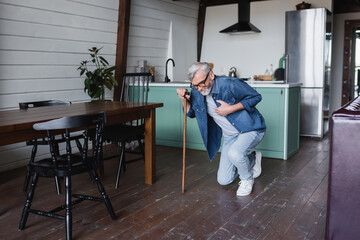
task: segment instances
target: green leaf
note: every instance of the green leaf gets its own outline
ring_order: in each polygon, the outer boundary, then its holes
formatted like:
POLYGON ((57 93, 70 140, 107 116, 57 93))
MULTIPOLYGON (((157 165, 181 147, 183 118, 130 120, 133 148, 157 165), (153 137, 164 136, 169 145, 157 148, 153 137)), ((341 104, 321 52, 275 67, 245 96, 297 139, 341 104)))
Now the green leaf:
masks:
POLYGON ((108 65, 109 65, 109 64, 106 59, 101 56, 98 57, 103 61, 108 65))
POLYGON ((96 69, 94 72, 95 77, 96 76, 100 76, 102 71, 101 69, 96 69))
POLYGON ((102 92, 103 91, 99 88, 100 89, 97 89, 96 93, 95 91, 92 97, 95 98, 99 98, 101 96, 102 92))
POLYGON ((113 83, 109 81, 105 81, 105 85, 107 89, 108 88, 110 90, 111 90, 113 85, 111 84, 113 83))
POLYGON ((90 79, 88 78, 87 77, 84 81, 85 89, 90 89, 90 79))
POLYGON ((110 73, 116 69, 116 66, 112 66, 112 67, 107 68, 103 71, 106 73, 110 73))
POLYGON ((87 78, 91 79, 93 75, 92 72, 89 71, 87 72, 86 73, 87 78))
POLYGON ((107 64, 101 60, 100 61, 101 63, 104 67, 108 65, 107 64))
POLYGON ((110 78, 115 86, 118 86, 118 83, 114 77, 114 76, 111 75, 110 78))

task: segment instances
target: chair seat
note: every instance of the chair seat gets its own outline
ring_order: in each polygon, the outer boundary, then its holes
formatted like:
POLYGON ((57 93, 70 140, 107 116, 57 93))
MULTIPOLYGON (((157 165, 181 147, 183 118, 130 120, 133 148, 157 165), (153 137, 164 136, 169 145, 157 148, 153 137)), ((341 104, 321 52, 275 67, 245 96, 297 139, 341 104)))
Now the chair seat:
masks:
MULTIPOLYGON (((49 143, 49 141, 47 139, 43 138, 44 139, 39 139, 27 140, 26 143, 27 146, 40 145, 48 145, 49 143)), ((64 143, 66 140, 64 136, 62 135, 55 135, 54 138, 53 142, 56 144, 64 143)), ((81 134, 77 134, 79 135, 72 136, 71 135, 70 140, 74 140, 78 139, 79 140, 83 138, 83 135, 81 134)))
POLYGON ((54 164, 52 158, 46 158, 28 165, 28 170, 34 172, 38 173, 42 176, 47 177, 61 176, 60 177, 83 173, 84 172, 88 172, 91 167, 94 165, 90 165, 92 161, 91 158, 87 159, 85 164, 82 163, 82 159, 81 156, 72 154, 72 158, 71 173, 68 169, 68 164, 67 155, 62 155, 57 157, 58 161, 57 162, 57 169, 55 169, 54 164))
POLYGON ((114 126, 105 127, 103 134, 103 138, 107 141, 120 142, 135 140, 137 136, 142 136, 144 133, 144 129, 145 129, 143 125, 136 126, 126 125, 112 125, 114 126))

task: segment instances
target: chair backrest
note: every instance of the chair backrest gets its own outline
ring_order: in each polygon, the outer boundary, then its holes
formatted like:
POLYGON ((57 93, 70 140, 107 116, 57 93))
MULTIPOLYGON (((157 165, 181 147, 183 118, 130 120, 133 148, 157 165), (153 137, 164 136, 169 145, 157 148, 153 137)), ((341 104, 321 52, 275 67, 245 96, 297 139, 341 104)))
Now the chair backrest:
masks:
POLYGON ((19 104, 19 108, 21 109, 25 109, 37 107, 51 106, 60 105, 70 105, 71 103, 72 102, 67 102, 56 100, 45 100, 43 101, 24 102, 20 102, 19 104))
POLYGON ((33 127, 35 130, 42 131, 47 131, 48 140, 49 142, 51 155, 54 163, 54 167, 57 168, 58 157, 55 153, 55 137, 61 130, 65 131, 66 145, 66 153, 68 161, 68 167, 70 171, 71 169, 72 148, 71 143, 71 131, 77 131, 84 130, 83 135, 83 144, 81 145, 80 141, 75 141, 77 146, 80 151, 82 162, 86 164, 89 159, 88 155, 89 135, 89 128, 95 128, 95 137, 91 139, 93 143, 92 150, 93 148, 92 157, 93 164, 98 164, 101 156, 100 155, 101 148, 103 141, 103 133, 104 125, 106 121, 106 116, 105 112, 89 115, 84 115, 65 117, 45 122, 34 124, 33 127))
POLYGON ((152 75, 149 73, 127 73, 125 74, 124 74, 121 91, 120 100, 126 102, 138 102, 147 103, 148 97, 149 87, 149 83, 152 79, 152 75))
MULTIPOLYGON (((151 82, 152 76, 150 73, 128 73, 124 74, 123 79, 121 91, 120 100, 126 102, 136 102, 147 103, 148 99, 149 85, 150 80, 151 82)), ((137 119, 128 124, 135 126, 143 125, 144 123, 144 119, 137 119)))

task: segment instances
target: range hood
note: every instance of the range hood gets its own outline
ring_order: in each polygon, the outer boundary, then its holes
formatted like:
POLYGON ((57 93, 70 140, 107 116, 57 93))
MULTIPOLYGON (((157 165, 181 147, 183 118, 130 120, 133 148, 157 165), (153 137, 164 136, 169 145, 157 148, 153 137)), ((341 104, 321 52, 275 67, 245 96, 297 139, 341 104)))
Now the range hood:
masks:
POLYGON ((220 33, 235 34, 256 33, 262 32, 256 27, 250 23, 250 0, 239 0, 238 7, 238 22, 231 26, 220 31, 220 33))

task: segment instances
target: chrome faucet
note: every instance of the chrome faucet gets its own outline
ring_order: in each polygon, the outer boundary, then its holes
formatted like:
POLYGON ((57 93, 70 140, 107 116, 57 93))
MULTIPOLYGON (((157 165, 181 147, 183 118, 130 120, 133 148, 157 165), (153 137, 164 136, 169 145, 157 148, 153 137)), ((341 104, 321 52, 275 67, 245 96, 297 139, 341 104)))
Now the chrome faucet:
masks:
POLYGON ((171 61, 172 61, 173 65, 173 67, 175 67, 175 63, 173 59, 172 58, 168 58, 170 59, 167 59, 165 69, 165 80, 166 84, 168 82, 170 82, 170 80, 167 73, 168 66, 168 62, 171 61))

